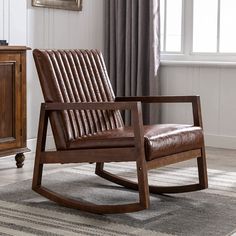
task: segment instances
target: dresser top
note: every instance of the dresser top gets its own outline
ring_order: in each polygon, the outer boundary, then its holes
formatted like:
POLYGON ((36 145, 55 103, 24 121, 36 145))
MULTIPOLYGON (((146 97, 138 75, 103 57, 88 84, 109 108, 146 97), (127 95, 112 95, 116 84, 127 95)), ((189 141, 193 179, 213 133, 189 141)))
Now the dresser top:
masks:
POLYGON ((24 46, 0 46, 0 51, 24 51, 32 49, 31 48, 24 46))

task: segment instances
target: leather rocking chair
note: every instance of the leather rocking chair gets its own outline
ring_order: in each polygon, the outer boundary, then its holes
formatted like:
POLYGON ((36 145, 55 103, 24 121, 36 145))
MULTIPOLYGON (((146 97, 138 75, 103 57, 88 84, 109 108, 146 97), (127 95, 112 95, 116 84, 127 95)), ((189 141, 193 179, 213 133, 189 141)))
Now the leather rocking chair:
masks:
POLYGON ((32 189, 47 198, 61 205, 99 214, 133 212, 148 208, 150 204, 149 193, 179 193, 205 189, 208 185, 205 152, 200 105, 200 100, 198 96, 169 96, 147 97, 115 97, 113 93, 101 53, 95 50, 41 50, 35 49, 33 53, 45 101, 41 106, 32 189), (63 163, 87 163, 96 163, 95 173, 99 176, 127 188, 137 190, 139 194, 139 201, 134 203, 119 205, 97 205, 93 203, 81 202, 50 190, 41 185, 43 168, 43 164, 63 163), (166 187, 154 186, 149 186, 147 172, 151 169, 191 159, 197 158, 199 182, 191 185, 166 187), (194 125, 167 124, 143 125, 141 103, 192 103, 194 125), (104 170, 104 163, 109 162, 127 162, 130 161, 136 162, 137 172, 137 183, 117 176, 104 170), (57 151, 49 151, 45 150, 46 137, 48 120, 50 120, 57 151), (121 115, 120 110, 130 110, 132 115, 132 126, 128 127, 124 125, 121 115))

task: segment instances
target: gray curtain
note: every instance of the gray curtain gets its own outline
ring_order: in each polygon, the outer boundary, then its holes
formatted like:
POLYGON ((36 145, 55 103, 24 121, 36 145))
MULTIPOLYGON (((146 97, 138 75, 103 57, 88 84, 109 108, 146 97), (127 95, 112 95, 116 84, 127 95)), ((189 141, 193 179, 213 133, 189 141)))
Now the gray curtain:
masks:
MULTIPOLYGON (((159 41, 159 0, 105 0, 105 58, 112 85, 115 92, 116 96, 142 96, 159 95, 158 76, 160 60, 159 41)), ((143 110, 144 118, 145 123, 153 123, 157 121, 159 116, 159 112, 157 107, 146 106, 143 110)), ((126 122, 130 117, 126 115, 126 122)))

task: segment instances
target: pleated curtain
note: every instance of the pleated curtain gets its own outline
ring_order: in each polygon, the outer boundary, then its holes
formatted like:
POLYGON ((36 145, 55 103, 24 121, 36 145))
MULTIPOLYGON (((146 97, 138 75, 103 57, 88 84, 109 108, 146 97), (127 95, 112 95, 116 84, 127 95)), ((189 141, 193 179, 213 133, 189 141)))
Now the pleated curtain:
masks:
MULTIPOLYGON (((157 95, 160 93, 159 78, 160 52, 160 33, 159 0, 105 0, 105 58, 112 85, 115 92, 116 96, 144 96, 157 95)), ((145 123, 155 123, 158 119, 160 114, 159 107, 155 106, 151 107, 147 106, 143 108, 144 119, 145 123)), ((127 114, 125 119, 128 123, 131 118, 127 114)))

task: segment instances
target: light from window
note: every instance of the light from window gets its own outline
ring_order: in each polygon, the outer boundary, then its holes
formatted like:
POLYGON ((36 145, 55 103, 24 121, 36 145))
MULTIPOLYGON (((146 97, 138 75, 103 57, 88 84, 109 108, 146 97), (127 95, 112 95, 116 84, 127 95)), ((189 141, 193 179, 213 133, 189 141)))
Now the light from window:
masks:
POLYGON ((220 17, 220 49, 219 47, 220 52, 230 53, 231 52, 236 52, 236 32, 235 28, 236 18, 236 0, 221 0, 221 5, 220 10, 221 8, 220 17))
POLYGON ((165 27, 165 14, 166 16, 165 11, 165 0, 160 0, 160 50, 163 51, 164 51, 164 43, 165 27))
POLYGON ((167 9, 166 18, 166 51, 175 52, 181 51, 181 36, 182 16, 182 0, 167 0, 166 11, 167 9))
POLYGON ((227 56, 227 54, 231 54, 230 56, 235 58, 236 50, 236 31, 235 27, 236 19, 236 0, 160 0, 160 16, 161 20, 160 24, 161 44, 161 49, 162 55, 171 56, 167 54, 183 55, 189 58, 197 55, 201 58, 205 56, 202 53, 214 59, 215 55, 227 56))
POLYGON ((193 17, 193 52, 216 52, 217 50, 217 18, 218 0, 194 0, 193 17))
POLYGON ((182 0, 161 0, 160 4, 161 6, 161 51, 172 52, 180 52, 181 50, 181 43, 182 21, 182 0))

